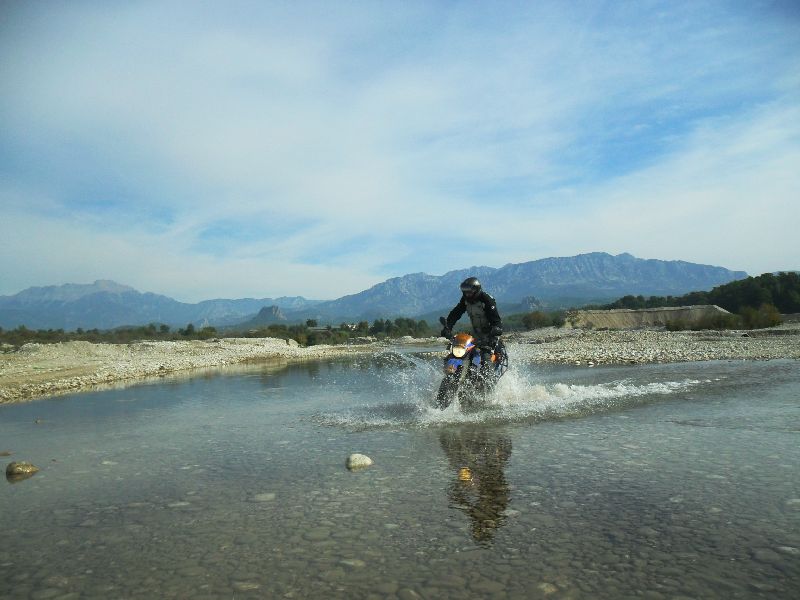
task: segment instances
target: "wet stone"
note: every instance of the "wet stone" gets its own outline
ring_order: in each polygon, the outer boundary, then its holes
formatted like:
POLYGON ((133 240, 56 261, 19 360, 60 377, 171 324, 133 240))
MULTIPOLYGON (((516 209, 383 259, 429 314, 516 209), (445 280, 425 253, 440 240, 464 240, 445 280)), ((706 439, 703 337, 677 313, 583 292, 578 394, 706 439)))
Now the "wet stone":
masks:
POLYGON ((447 575, 431 582, 441 587, 458 589, 462 589, 466 584, 466 580, 460 576, 454 575, 447 575))
POLYGON ((259 583, 251 581, 234 581, 232 584, 233 589, 237 591, 243 592, 252 591, 260 589, 261 585, 259 583))
POLYGON ((375 586, 376 591, 382 594, 394 594, 398 592, 399 586, 396 582, 383 582, 375 586))
POLYGON ((341 561, 341 564, 350 567, 354 569, 361 569, 366 567, 366 563, 362 560, 358 559, 346 559, 341 561))
POLYGON ((321 573, 321 578, 326 581, 335 581, 346 577, 345 571, 341 568, 335 568, 321 573))
POLYGON ((276 497, 276 493, 260 493, 253 496, 253 501, 259 503, 268 502, 272 502, 276 497))
POLYGON ((753 559, 757 561, 771 564, 774 563, 779 563, 783 562, 783 557, 779 554, 773 550, 768 548, 760 548, 753 550, 752 555, 753 559))
POLYGON ((178 574, 185 577, 200 577, 204 576, 207 572, 205 568, 198 566, 186 566, 188 567, 183 567, 177 570, 178 574))
POLYGON ((62 594, 63 594, 63 590, 55 588, 46 588, 44 589, 38 590, 31 593, 30 598, 33 600, 47 600, 52 599, 62 594))
POLYGON ((502 583, 496 581, 486 580, 480 580, 470 585, 470 589, 481 594, 490 594, 504 591, 506 586, 502 583))
POLYGON ((322 527, 318 527, 309 530, 303 534, 303 538, 309 541, 316 542, 327 540, 331 535, 331 530, 328 528, 322 527))
POLYGON ((538 590, 540 590, 543 594, 548 595, 558 592, 558 588, 554 584, 547 582, 542 582, 536 586, 538 590))

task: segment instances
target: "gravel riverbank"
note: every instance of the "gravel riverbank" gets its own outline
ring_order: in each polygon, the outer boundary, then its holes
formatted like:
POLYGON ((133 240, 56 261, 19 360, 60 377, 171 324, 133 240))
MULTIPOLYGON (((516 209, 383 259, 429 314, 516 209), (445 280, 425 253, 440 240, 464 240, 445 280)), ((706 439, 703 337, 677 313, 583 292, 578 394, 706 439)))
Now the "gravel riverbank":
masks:
POLYGON ((511 334, 508 339, 509 353, 514 360, 550 363, 595 364, 621 364, 720 360, 747 360, 800 359, 800 326, 794 324, 764 330, 748 331, 687 331, 673 332, 661 330, 594 330, 546 328, 520 334, 511 334))
POLYGON ((52 344, 26 344, 17 351, 0 354, 0 404, 20 401, 112 383, 199 369, 252 362, 286 362, 315 360, 375 351, 371 345, 297 347, 296 342, 270 338, 229 338, 209 341, 144 341, 127 344, 97 344, 81 341, 52 344))
MULTIPOLYGON (((234 338, 208 341, 145 341, 128 344, 95 344, 87 342, 72 342, 53 344, 27 344, 17 351, 0 353, 0 403, 11 403, 103 385, 200 369, 252 362, 272 362, 276 363, 325 359, 360 353, 375 353, 387 350, 387 345, 377 343, 356 345, 299 347, 295 342, 268 338, 234 338)), ((800 323, 764 330, 745 332, 674 332, 651 330, 605 331, 549 328, 507 335, 506 339, 511 360, 518 361, 583 365, 724 360, 800 359, 800 323)), ((432 338, 425 340, 400 339, 399 344, 429 345, 433 348, 444 350, 444 340, 432 338)))

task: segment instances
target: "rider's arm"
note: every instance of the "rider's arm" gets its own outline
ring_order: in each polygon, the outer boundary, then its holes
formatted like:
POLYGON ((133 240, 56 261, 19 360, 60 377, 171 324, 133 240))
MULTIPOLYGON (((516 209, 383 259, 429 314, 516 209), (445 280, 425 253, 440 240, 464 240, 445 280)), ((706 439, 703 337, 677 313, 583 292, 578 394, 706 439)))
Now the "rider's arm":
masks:
POLYGON ((447 323, 447 328, 452 329, 458 320, 459 320, 466 310, 466 305, 465 301, 462 297, 458 304, 453 308, 446 319, 447 323))
POLYGON ((499 332, 498 335, 502 332, 502 322, 497 307, 495 299, 488 294, 484 293, 486 298, 483 298, 485 309, 485 314, 491 325, 493 330, 499 332))

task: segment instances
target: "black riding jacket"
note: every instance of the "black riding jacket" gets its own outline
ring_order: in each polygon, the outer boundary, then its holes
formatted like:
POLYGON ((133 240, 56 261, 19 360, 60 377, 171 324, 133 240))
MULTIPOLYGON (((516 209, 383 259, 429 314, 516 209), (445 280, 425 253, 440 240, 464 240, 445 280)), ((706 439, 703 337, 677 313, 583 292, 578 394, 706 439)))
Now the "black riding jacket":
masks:
POLYGON ((451 311, 446 320, 447 328, 451 329, 464 313, 468 313, 472 324, 473 334, 476 338, 479 346, 489 343, 493 337, 497 337, 498 333, 493 334, 492 329, 496 327, 496 331, 502 331, 502 322, 498 312, 495 299, 485 291, 481 291, 474 300, 467 300, 463 295, 460 301, 451 311))

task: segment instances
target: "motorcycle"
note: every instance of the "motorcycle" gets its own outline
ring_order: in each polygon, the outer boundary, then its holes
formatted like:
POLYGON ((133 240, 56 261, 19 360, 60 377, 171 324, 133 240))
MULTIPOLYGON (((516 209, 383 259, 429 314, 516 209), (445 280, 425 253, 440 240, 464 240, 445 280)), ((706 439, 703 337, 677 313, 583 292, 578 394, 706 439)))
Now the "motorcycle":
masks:
MULTIPOLYGON (((444 360, 444 377, 437 391, 436 402, 439 409, 446 409, 454 400, 458 399, 462 407, 471 408, 480 402, 494 387, 499 379, 507 370, 509 365, 507 353, 503 341, 499 339, 490 357, 492 364, 484 373, 481 369, 481 353, 474 337, 468 333, 463 332, 454 334, 448 344, 448 354, 444 360)), ((439 321, 446 326, 446 321, 443 316, 439 321)))

